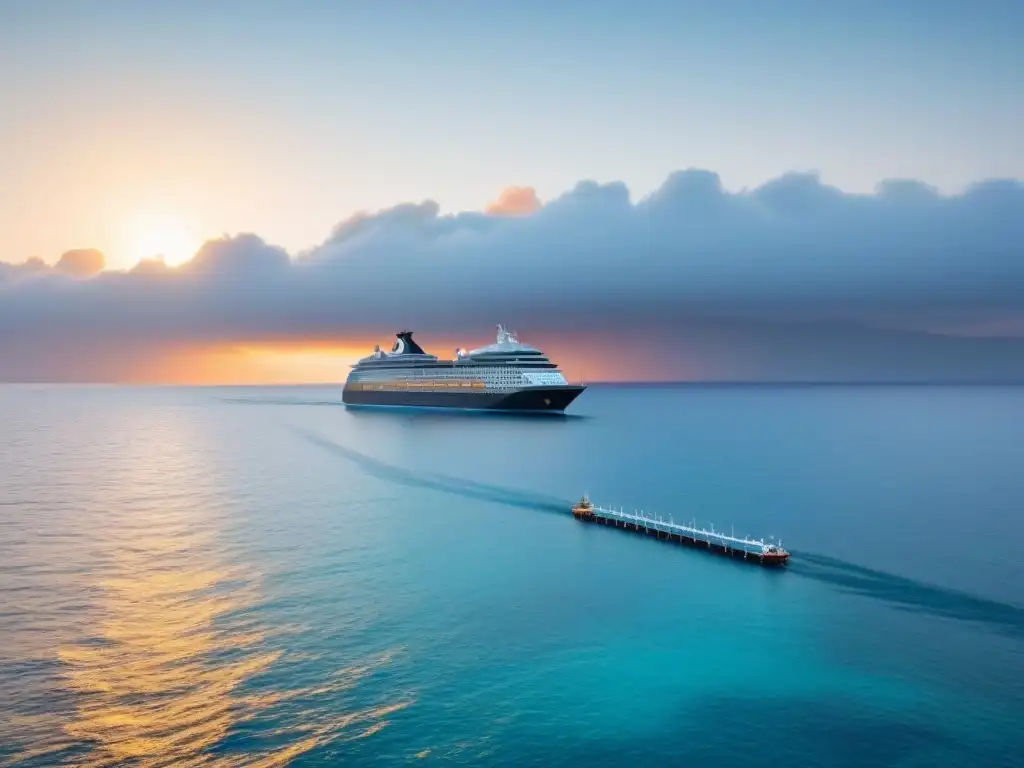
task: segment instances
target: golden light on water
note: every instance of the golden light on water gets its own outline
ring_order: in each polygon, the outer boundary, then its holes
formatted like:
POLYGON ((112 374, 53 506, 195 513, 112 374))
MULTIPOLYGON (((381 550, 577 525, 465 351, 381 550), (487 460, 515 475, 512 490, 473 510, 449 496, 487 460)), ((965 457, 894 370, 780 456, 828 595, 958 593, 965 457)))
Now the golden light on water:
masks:
POLYGON ((162 572, 148 573, 149 560, 163 557, 183 563, 196 543, 185 540, 150 541, 146 547, 122 551, 120 567, 126 574, 99 584, 104 596, 93 642, 59 650, 70 688, 78 695, 75 720, 66 727, 69 737, 97 745, 91 765, 115 764, 121 760, 150 758, 163 763, 163 756, 193 757, 225 736, 232 723, 232 692, 247 678, 271 665, 280 652, 258 650, 262 635, 217 632, 213 623, 230 611, 240 609, 253 596, 236 591, 216 596, 209 591, 230 575, 211 567, 168 567, 162 572), (204 661, 211 655, 230 651, 242 654, 238 661, 210 665, 204 661))
POLYGON ((129 761, 137 766, 282 766, 297 755, 333 741, 368 737, 388 725, 386 716, 407 707, 412 701, 404 698, 389 705, 332 713, 340 694, 354 687, 393 657, 386 653, 362 665, 332 673, 318 685, 276 691, 252 685, 254 678, 269 670, 286 653, 250 612, 259 600, 258 584, 243 568, 220 567, 199 555, 209 544, 208 536, 177 533, 173 537, 147 536, 133 543, 119 542, 117 569, 120 573, 98 584, 103 596, 92 635, 82 641, 58 649, 68 688, 75 694, 74 718, 63 727, 68 738, 92 747, 80 766, 117 766, 129 761), (262 717, 273 724, 278 706, 298 700, 317 703, 274 729, 277 748, 216 755, 212 749, 225 740, 237 726, 262 717))
POLYGON ((108 491, 109 512, 95 522, 105 530, 96 543, 105 550, 106 567, 98 568, 87 613, 93 618, 84 632, 62 641, 57 649, 64 689, 71 695, 71 710, 43 753, 75 749, 75 764, 97 768, 120 766, 279 766, 312 749, 334 742, 370 737, 389 724, 387 717, 413 703, 405 691, 383 704, 355 706, 346 695, 393 659, 393 652, 379 654, 358 665, 321 674, 315 682, 291 687, 269 682, 276 670, 278 680, 292 676, 280 673, 298 661, 317 663, 318 659, 289 654, 289 642, 304 628, 268 623, 263 607, 264 595, 261 574, 245 564, 230 562, 224 550, 223 510, 217 509, 211 472, 203 468, 201 446, 189 445, 189 429, 170 420, 150 427, 150 439, 137 443, 129 457, 121 454, 120 483, 108 491), (130 514, 122 513, 129 495, 133 501, 130 514), (193 492, 182 494, 182 483, 193 486, 193 492))

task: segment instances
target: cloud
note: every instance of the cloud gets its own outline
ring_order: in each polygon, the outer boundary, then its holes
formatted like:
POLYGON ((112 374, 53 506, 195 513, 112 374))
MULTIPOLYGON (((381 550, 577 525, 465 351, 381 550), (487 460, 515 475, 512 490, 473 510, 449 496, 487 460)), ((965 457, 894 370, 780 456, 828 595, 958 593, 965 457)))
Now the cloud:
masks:
MULTIPOLYGON (((691 170, 673 173, 655 193, 634 202, 624 184, 586 181, 531 213, 509 217, 477 212, 441 215, 436 202, 425 201, 357 215, 339 224, 319 246, 294 256, 250 233, 210 240, 190 262, 175 270, 150 262, 129 272, 95 272, 97 256, 67 258, 55 269, 0 264, 0 378, 13 376, 27 348, 81 351, 93 344, 154 351, 169 346, 363 340, 409 325, 447 343, 478 339, 496 322, 507 322, 531 338, 547 340, 571 358, 577 348, 597 349, 607 339, 607 357, 642 348, 635 373, 667 370, 730 377, 857 377, 909 377, 1024 378, 1024 341, 1014 334, 1024 316, 1024 185, 1017 181, 989 180, 949 197, 918 181, 882 182, 874 194, 850 194, 825 184, 814 174, 791 173, 751 190, 727 192, 714 172, 691 170), (93 279, 75 281, 65 274, 70 266, 93 279)), ((521 190, 498 198, 501 204, 537 198, 521 190)))
POLYGON ((7 280, 12 280, 17 277, 21 277, 44 273, 48 271, 49 267, 43 260, 38 257, 32 257, 20 264, 11 264, 0 261, 0 282, 7 280))
POLYGON ((105 265, 104 255, 96 249, 78 249, 65 252, 60 258, 54 269, 75 277, 90 277, 102 271, 105 265))
POLYGON ((183 266, 183 271, 207 276, 211 278, 224 278, 234 280, 243 275, 256 274, 266 278, 285 273, 290 267, 290 257, 283 249, 268 245, 260 238, 253 234, 244 234, 233 238, 226 237, 204 243, 190 261, 183 266))
POLYGON ((139 261, 130 271, 134 274, 166 274, 170 269, 162 257, 155 257, 151 258, 145 258, 139 261))
POLYGON ((534 213, 543 206, 542 205, 533 187, 525 187, 512 186, 504 189, 496 200, 485 207, 485 212, 490 215, 522 215, 534 213))

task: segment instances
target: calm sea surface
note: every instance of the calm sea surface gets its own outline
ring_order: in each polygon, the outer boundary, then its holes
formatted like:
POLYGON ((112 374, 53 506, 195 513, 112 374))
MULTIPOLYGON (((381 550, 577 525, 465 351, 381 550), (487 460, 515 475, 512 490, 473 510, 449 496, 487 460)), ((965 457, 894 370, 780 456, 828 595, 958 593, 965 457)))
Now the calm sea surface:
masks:
POLYGON ((564 418, 346 411, 337 388, 141 388, 0 386, 0 764, 21 766, 362 765, 611 766, 1024 766, 1024 389, 919 387, 591 387, 564 418), (795 560, 781 573, 573 520, 567 510, 584 490, 598 503, 640 508, 784 541, 795 560))

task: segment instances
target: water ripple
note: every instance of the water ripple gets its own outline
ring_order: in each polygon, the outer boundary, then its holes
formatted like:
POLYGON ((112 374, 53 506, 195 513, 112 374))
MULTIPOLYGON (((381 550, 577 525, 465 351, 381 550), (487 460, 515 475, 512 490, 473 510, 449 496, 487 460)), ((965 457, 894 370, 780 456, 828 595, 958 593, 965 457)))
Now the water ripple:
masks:
MULTIPOLYGON (((321 645, 301 653, 301 636, 310 628, 270 618, 266 606, 283 595, 277 576, 258 567, 225 529, 233 505, 246 503, 255 488, 225 489, 217 454, 185 423, 157 412, 130 415, 141 420, 120 430, 116 424, 59 482, 35 482, 33 498, 5 499, 0 525, 0 627, 4 632, 0 650, 0 764, 23 767, 68 764, 93 768, 120 766, 282 766, 311 750, 358 741, 376 735, 417 699, 411 690, 392 691, 376 679, 402 650, 362 651, 358 663, 343 664, 321 645)), ((22 477, 45 456, 7 453, 7 477, 22 477)), ((69 441, 61 467, 77 457, 69 441)), ((37 449, 49 452, 49 442, 39 441, 37 449)))
POLYGON ((168 539, 153 535, 131 548, 117 547, 118 571, 98 584, 99 596, 90 610, 90 628, 57 648, 59 686, 54 692, 72 695, 68 719, 58 726, 46 713, 47 696, 22 701, 9 736, 26 745, 13 765, 61 759, 85 766, 115 766, 128 761, 137 766, 204 765, 282 765, 302 753, 337 740, 366 737, 387 726, 387 716, 412 704, 412 696, 337 713, 337 700, 394 658, 391 652, 341 670, 322 681, 294 687, 269 687, 264 676, 276 666, 290 664, 282 637, 287 628, 268 629, 261 624, 259 579, 248 567, 219 565, 209 558, 202 533, 168 539), (221 749, 240 728, 250 735, 244 754, 221 749))

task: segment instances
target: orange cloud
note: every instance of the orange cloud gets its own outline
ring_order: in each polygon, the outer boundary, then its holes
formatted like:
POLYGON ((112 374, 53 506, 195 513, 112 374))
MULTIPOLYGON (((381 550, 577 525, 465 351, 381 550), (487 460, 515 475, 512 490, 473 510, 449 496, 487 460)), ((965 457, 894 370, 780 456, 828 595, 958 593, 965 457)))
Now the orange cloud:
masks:
POLYGON ((91 277, 104 269, 105 263, 104 255, 98 249, 74 249, 64 253, 56 265, 56 269, 76 277, 91 277))
POLYGON ((541 208, 542 204, 537 196, 535 189, 531 187, 510 186, 506 188, 499 194, 498 199, 491 203, 485 208, 485 212, 490 215, 524 215, 533 213, 541 208))

